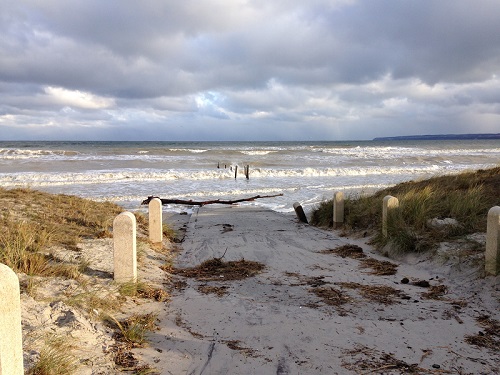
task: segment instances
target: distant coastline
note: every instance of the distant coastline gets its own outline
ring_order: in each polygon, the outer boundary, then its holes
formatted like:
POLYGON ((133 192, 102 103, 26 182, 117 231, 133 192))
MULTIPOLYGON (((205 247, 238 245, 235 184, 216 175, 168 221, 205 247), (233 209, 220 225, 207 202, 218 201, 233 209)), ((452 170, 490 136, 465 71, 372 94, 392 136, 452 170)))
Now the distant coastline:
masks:
POLYGON ((429 135, 416 135, 404 136, 382 137, 378 137, 373 139, 374 141, 378 141, 415 140, 475 140, 500 139, 500 133, 487 133, 483 134, 451 134, 429 135))

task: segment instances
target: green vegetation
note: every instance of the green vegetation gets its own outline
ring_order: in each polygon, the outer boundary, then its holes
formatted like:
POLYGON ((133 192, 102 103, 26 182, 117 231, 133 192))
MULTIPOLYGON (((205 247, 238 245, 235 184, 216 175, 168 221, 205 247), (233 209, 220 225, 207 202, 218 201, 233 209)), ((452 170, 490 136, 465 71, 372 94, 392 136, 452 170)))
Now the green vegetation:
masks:
MULTIPOLYGON (((392 246, 402 252, 418 252, 432 249, 439 242, 456 239, 473 233, 486 231, 487 212, 492 207, 500 204, 500 167, 446 176, 440 176, 425 180, 405 182, 383 190, 369 196, 349 197, 345 198, 345 230, 367 232, 375 235, 373 239, 375 245, 382 247, 389 241, 381 236, 382 202, 384 196, 391 195, 399 199, 400 207, 392 211, 388 218, 388 236, 392 246), (429 224, 430 220, 437 219, 451 218, 456 220, 457 225, 448 225, 434 226, 429 224)), ((314 225, 324 227, 332 227, 333 200, 323 202, 313 211, 310 222, 314 225)))

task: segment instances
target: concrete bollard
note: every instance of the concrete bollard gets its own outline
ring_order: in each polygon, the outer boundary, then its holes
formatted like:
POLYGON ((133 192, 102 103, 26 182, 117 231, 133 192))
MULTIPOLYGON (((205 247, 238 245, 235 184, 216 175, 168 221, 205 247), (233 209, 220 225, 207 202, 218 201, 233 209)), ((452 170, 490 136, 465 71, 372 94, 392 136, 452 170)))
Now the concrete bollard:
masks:
POLYGON ((306 216, 300 203, 296 202, 293 205, 293 207, 298 218, 301 222, 308 223, 307 217, 306 216))
POLYGON ((333 202, 333 227, 334 229, 338 228, 342 226, 344 222, 344 196, 343 192, 336 192, 334 193, 333 202))
POLYGON ((24 375, 23 360, 22 334, 21 319, 21 310, 19 281, 17 276, 14 271, 7 266, 0 263, 0 359, 0 375, 24 375))
POLYGON ((136 240, 136 217, 130 212, 123 212, 114 219, 113 226, 114 252, 114 280, 121 283, 133 281, 134 283, 137 278, 136 240))
POLYGON ((388 195, 383 198, 383 202, 382 223, 382 233, 385 238, 388 234, 387 229, 387 225, 388 215, 391 209, 393 209, 399 207, 399 203, 398 199, 392 196, 388 195))
POLYGON ((149 238, 152 243, 161 243, 163 240, 162 212, 162 201, 158 198, 153 198, 149 203, 148 208, 149 206, 149 238))
POLYGON ((495 206, 488 211, 487 224, 487 236, 486 240, 485 263, 485 270, 487 274, 496 275, 500 273, 500 206, 495 206))

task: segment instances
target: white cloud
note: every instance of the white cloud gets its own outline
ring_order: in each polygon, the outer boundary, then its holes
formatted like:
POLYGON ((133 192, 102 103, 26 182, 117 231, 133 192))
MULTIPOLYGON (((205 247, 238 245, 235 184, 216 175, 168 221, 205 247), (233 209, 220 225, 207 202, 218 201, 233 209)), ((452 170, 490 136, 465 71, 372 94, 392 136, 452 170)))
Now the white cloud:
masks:
MULTIPOLYGON (((2 135, 8 134, 6 125, 17 128, 43 126, 48 137, 52 126, 55 138, 60 135, 60 126, 79 136, 92 129, 128 129, 119 136, 135 137, 146 124, 150 132, 155 128, 177 136, 224 134, 243 135, 247 127, 260 137, 294 136, 299 138, 322 137, 365 138, 402 132, 423 132, 490 131, 498 123, 500 88, 500 24, 497 19, 500 9, 499 1, 483 0, 473 6, 466 0, 403 2, 397 0, 367 1, 345 0, 280 0, 194 1, 152 0, 70 1, 0 0, 0 123, 2 135)), ((102 136, 117 137, 117 132, 102 132, 102 136)))
POLYGON ((113 107, 115 103, 114 99, 101 97, 87 92, 83 92, 79 90, 70 90, 59 87, 49 86, 45 88, 45 92, 56 105, 60 105, 85 109, 104 109, 113 107))

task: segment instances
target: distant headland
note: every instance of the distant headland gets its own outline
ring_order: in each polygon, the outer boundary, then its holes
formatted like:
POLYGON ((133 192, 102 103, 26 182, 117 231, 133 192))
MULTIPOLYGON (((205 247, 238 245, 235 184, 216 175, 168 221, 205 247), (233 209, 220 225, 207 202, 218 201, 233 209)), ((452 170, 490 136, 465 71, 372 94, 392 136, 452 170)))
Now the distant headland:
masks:
POLYGON ((379 137, 372 139, 375 141, 381 141, 404 140, 479 140, 496 139, 500 139, 500 133, 485 133, 483 134, 450 134, 428 135, 415 135, 405 136, 383 137, 379 137))

